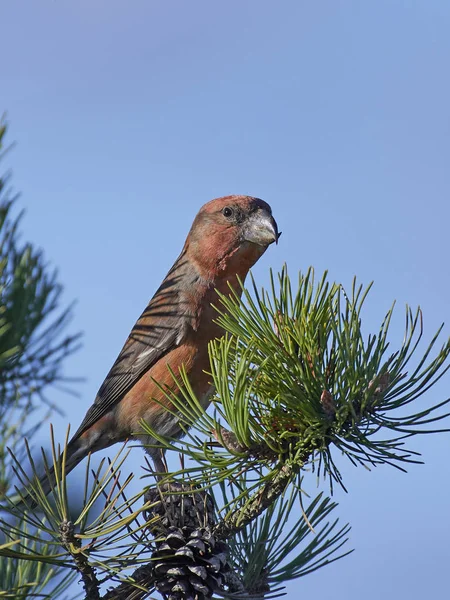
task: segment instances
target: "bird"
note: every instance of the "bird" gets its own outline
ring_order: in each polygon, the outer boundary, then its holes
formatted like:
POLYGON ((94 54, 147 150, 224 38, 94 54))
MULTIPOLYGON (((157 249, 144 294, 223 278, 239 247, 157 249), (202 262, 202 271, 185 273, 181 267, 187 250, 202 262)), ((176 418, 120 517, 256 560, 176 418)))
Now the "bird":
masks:
MULTIPOLYGON (((161 436, 180 437, 183 433, 179 417, 164 390, 178 391, 173 375, 178 376, 182 367, 201 406, 206 410, 213 391, 209 369, 208 343, 225 334, 216 321, 217 313, 212 304, 218 300, 218 292, 227 296, 233 289, 237 296, 241 294, 243 282, 249 270, 264 253, 270 244, 277 242, 280 235, 270 205, 255 196, 231 195, 212 200, 203 205, 194 219, 181 253, 132 329, 123 347, 99 389, 94 401, 66 448, 65 473, 69 473, 89 454, 131 439, 137 439, 141 441, 153 462, 156 473, 164 473, 166 469, 161 449, 156 447, 157 441, 142 429, 142 420, 161 436)), ((55 485, 54 472, 48 472, 41 480, 42 489, 46 496, 55 485)))

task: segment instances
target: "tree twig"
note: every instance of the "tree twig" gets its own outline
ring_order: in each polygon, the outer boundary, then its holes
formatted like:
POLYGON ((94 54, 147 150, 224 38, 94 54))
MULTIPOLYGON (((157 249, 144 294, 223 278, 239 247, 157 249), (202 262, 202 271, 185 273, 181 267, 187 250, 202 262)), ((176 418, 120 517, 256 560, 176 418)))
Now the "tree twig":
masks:
POLYGON ((147 591, 153 587, 153 576, 152 572, 153 568, 152 563, 138 567, 130 577, 133 579, 136 585, 129 582, 125 582, 109 590, 100 600, 139 600, 148 596, 149 591, 147 591), (142 586, 143 589, 137 586, 142 586))
POLYGON ((61 523, 59 530, 62 544, 71 555, 74 561, 77 570, 81 576, 86 594, 85 600, 100 600, 99 583, 95 573, 95 569, 90 565, 87 558, 79 550, 81 547, 81 540, 74 535, 74 527, 72 522, 66 520, 61 523))
POLYGON ((252 521, 266 510, 283 492, 301 468, 298 464, 284 464, 276 475, 261 489, 253 495, 245 506, 234 511, 225 520, 218 523, 214 530, 214 534, 220 539, 224 540, 229 538, 244 528, 252 521))

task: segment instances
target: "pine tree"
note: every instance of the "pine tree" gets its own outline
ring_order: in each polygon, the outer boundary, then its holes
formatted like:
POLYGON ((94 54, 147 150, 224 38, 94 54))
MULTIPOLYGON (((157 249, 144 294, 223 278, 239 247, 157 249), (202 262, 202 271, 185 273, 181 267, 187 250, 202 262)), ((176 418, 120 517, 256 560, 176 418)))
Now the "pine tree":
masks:
MULTIPOLYGON (((72 383, 63 376, 64 359, 75 350, 80 336, 65 333, 72 314, 72 307, 61 310, 61 286, 58 282, 56 272, 50 270, 41 252, 31 245, 21 242, 19 231, 22 214, 14 215, 19 198, 9 190, 10 177, 8 173, 0 177, 0 499, 6 495, 15 481, 13 470, 14 461, 24 462, 26 455, 25 439, 31 441, 42 423, 56 408, 48 397, 48 389, 53 386, 64 387, 72 383)), ((62 578, 64 569, 50 555, 54 548, 47 543, 43 530, 20 519, 6 515, 1 521, 0 547, 10 551, 0 561, 0 597, 5 598, 25 598, 40 594, 45 590, 54 598, 60 596, 70 584, 73 576, 62 578), (21 560, 21 552, 41 555, 42 561, 21 560)), ((8 149, 3 147, 7 126, 3 119, 0 123, 0 161, 8 149)))
POLYGON ((329 281, 326 273, 316 281, 312 268, 292 282, 285 267, 279 275, 271 275, 270 290, 262 290, 253 282, 241 295, 217 296, 217 319, 227 334, 209 344, 211 375, 216 391, 211 410, 204 414, 183 372, 177 381, 179 393, 166 392, 186 433, 182 439, 164 439, 143 424, 162 447, 180 453, 180 469, 155 482, 150 465, 138 494, 128 495, 132 475, 122 477, 128 451, 124 448, 92 473, 87 459, 83 507, 73 515, 63 472, 65 457, 52 439, 52 459, 44 459, 44 469, 55 468, 58 484, 47 499, 36 478, 39 473, 28 451, 31 473, 28 477, 15 447, 11 458, 15 472, 37 507, 20 508, 6 497, 5 511, 21 522, 4 520, 0 526, 7 542, 0 550, 0 556, 26 564, 52 566, 76 575, 83 581, 86 600, 142 599, 158 593, 165 600, 204 600, 212 598, 274 598, 282 593, 284 582, 307 574, 347 555, 348 524, 341 526, 335 516, 337 506, 328 496, 336 485, 345 485, 334 459, 338 452, 355 465, 390 465, 402 469, 409 463, 418 462, 417 452, 406 447, 416 435, 440 431, 435 424, 447 417, 448 399, 427 407, 422 398, 449 369, 450 340, 438 345, 442 327, 422 349, 422 312, 406 307, 405 337, 397 349, 392 349, 388 340, 393 307, 388 311, 376 334, 363 333, 362 313, 369 291, 355 281, 349 294, 342 286, 329 281), (310 478, 319 478, 323 489, 312 501, 302 492, 310 478), (100 513, 93 511, 97 502, 103 504, 100 513))

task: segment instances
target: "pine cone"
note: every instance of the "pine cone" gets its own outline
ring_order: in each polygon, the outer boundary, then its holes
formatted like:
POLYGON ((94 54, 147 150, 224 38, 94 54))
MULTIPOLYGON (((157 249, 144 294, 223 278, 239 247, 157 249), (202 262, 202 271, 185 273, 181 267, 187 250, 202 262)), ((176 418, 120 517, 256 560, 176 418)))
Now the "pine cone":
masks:
POLYGON ((148 524, 148 529, 156 538, 154 542, 155 549, 152 556, 154 584, 165 600, 205 600, 224 589, 230 568, 227 560, 228 548, 225 543, 216 539, 212 532, 212 528, 216 522, 213 502, 210 496, 204 492, 198 492, 183 484, 169 484, 148 490, 145 501, 158 502, 147 511, 147 518, 160 517, 157 521, 152 520, 148 524))
POLYGON ((150 488, 145 495, 145 501, 154 504, 145 512, 148 520, 160 517, 157 521, 148 524, 149 529, 153 535, 167 532, 168 528, 172 526, 180 528, 186 527, 192 530, 201 527, 213 526, 216 522, 214 503, 210 495, 204 492, 198 492, 191 486, 179 483, 162 484, 156 488, 150 488))
POLYGON ((227 544, 217 541, 208 528, 200 528, 190 531, 187 527, 182 528, 170 527, 168 533, 163 541, 156 544, 157 548, 152 556, 153 568, 156 588, 166 600, 205 600, 212 597, 214 593, 224 589, 226 574, 229 569, 227 561, 227 544))

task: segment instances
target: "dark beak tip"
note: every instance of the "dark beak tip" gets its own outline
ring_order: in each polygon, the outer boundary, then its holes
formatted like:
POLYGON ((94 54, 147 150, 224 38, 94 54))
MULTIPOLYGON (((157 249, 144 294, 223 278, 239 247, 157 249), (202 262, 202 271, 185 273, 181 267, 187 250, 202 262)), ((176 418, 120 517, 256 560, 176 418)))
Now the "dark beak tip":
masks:
POLYGON ((279 232, 277 235, 276 239, 275 241, 277 245, 278 243, 278 241, 282 234, 282 232, 279 232))

